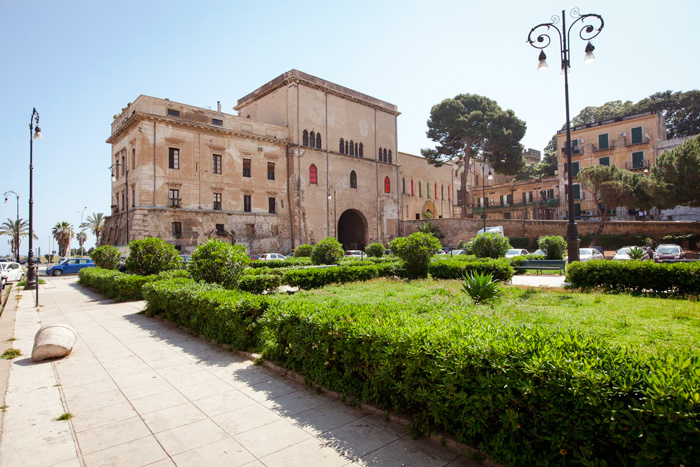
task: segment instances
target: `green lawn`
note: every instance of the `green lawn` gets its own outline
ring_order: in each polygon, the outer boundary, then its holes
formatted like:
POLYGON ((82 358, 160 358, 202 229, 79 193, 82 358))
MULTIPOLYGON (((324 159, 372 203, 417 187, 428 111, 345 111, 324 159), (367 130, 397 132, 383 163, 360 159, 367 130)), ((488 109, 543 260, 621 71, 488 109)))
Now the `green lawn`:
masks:
POLYGON ((406 282, 401 280, 378 279, 372 281, 333 286, 297 293, 296 297, 322 301, 333 299, 350 303, 389 303, 402 304, 412 308, 418 313, 438 309, 443 305, 446 310, 456 305, 466 307, 486 319, 495 319, 517 325, 540 325, 555 328, 571 328, 602 337, 612 343, 638 349, 645 353, 667 352, 677 350, 700 351, 700 302, 696 301, 638 297, 621 294, 611 295, 509 286, 502 286, 503 293, 498 300, 490 304, 475 306, 469 297, 461 292, 461 281, 439 280, 430 280, 406 282))

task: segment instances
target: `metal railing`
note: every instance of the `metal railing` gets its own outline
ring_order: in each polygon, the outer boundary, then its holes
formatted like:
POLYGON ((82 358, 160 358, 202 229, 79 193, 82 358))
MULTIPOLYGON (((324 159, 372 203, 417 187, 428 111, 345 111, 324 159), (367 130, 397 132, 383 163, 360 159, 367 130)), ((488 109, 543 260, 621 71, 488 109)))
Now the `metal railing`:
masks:
POLYGON ((650 168, 650 164, 649 160, 644 159, 635 163, 634 161, 632 162, 625 162, 625 169, 630 170, 642 170, 650 168))

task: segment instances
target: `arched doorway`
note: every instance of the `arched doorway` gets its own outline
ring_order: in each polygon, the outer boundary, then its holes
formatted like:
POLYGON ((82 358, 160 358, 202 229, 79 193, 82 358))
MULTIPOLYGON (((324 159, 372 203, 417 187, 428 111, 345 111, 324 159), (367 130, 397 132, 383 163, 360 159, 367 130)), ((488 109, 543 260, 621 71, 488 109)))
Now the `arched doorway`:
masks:
POLYGON ((423 218, 437 218, 438 216, 438 212, 436 207, 432 201, 426 201, 424 205, 423 206, 422 211, 421 213, 423 218), (426 213, 431 213, 427 215, 426 214, 426 213))
POLYGON ((338 222, 338 240, 343 246, 345 250, 364 250, 365 246, 365 237, 367 229, 367 223, 365 218, 362 213, 353 209, 344 211, 338 222))

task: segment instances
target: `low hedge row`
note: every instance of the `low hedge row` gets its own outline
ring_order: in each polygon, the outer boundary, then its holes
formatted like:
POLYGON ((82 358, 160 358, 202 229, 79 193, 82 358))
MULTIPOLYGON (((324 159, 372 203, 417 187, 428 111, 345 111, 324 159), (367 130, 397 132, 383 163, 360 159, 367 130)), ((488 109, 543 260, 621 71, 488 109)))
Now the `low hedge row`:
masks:
POLYGON ((418 314, 402 306, 313 303, 288 299, 274 304, 260 320, 268 337, 262 354, 324 386, 412 416, 416 430, 438 429, 456 436, 461 441, 480 448, 498 461, 511 465, 682 465, 694 465, 700 457, 700 357, 681 355, 646 358, 610 345, 603 340, 573 331, 548 330, 538 326, 526 327, 511 326, 457 307, 418 314))
POLYGON ((79 283, 94 288, 106 297, 121 301, 142 299, 142 287, 147 283, 160 280, 177 277, 189 277, 187 271, 179 270, 168 271, 155 275, 142 276, 122 273, 118 271, 95 267, 93 268, 85 268, 79 271, 79 283))
POLYGON ((305 289, 319 288, 332 283, 343 283, 359 281, 364 281, 380 277, 388 277, 403 274, 401 263, 397 262, 384 262, 384 263, 361 265, 345 265, 323 268, 314 268, 286 270, 281 282, 290 286, 305 289))
POLYGON ((267 290, 274 290, 281 286, 282 278, 280 274, 243 274, 239 280, 238 287, 240 290, 256 294, 261 294, 267 290))
POLYGON ((700 296, 700 262, 686 263, 656 263, 649 261, 611 261, 597 260, 570 264, 567 268, 566 280, 570 283, 572 287, 584 289, 599 289, 609 292, 628 292, 664 296, 700 296))
POLYGON ((496 259, 481 259, 466 261, 455 257, 436 260, 431 262, 429 266, 429 273, 433 278, 440 279, 461 279, 465 273, 470 274, 477 272, 481 274, 491 274, 494 279, 503 282, 507 282, 511 280, 515 272, 509 260, 504 258, 496 259))
POLYGON ((143 295, 147 302, 146 312, 148 316, 161 315, 172 322, 184 326, 197 334, 240 350, 251 350, 259 347, 260 333, 259 319, 268 308, 271 301, 269 297, 233 290, 228 290, 218 285, 199 282, 185 278, 149 282, 143 286, 143 295))
POLYGON ((247 265, 251 268, 285 268, 299 266, 309 266, 313 264, 309 257, 300 257, 296 258, 288 258, 285 260, 264 260, 252 261, 247 265))

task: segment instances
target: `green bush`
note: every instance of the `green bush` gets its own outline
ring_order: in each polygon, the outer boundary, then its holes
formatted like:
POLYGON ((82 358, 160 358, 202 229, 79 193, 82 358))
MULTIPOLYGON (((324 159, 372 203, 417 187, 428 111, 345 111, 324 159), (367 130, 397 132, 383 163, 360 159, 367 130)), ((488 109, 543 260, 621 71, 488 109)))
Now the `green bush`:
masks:
POLYGON ((406 237, 399 237, 392 241, 389 246, 393 254, 397 256, 404 261, 406 274, 409 279, 426 277, 428 273, 428 268, 432 257, 441 247, 439 240, 430 234, 416 232, 406 237))
POLYGON ((142 288, 146 283, 178 277, 187 277, 187 272, 180 270, 166 271, 156 275, 150 275, 146 276, 127 274, 112 270, 97 267, 93 268, 85 268, 79 271, 79 283, 88 286, 97 290, 107 298, 111 298, 117 301, 142 300, 142 288))
POLYGON ((461 279, 466 274, 471 274, 478 273, 491 275, 493 279, 502 282, 507 282, 511 280, 514 274, 514 270, 509 260, 502 258, 496 259, 464 260, 459 257, 447 258, 431 262, 429 268, 429 272, 432 278, 437 279, 461 279))
POLYGON ((143 295, 147 302, 146 312, 149 316, 160 315, 172 322, 190 329, 196 334, 223 344, 227 344, 238 350, 255 350, 259 345, 261 330, 258 321, 270 304, 271 299, 263 295, 256 295, 236 290, 227 290, 216 284, 195 281, 191 279, 175 279, 152 282, 143 287, 143 295))
POLYGON ((680 245, 682 246, 684 242, 688 242, 688 246, 691 248, 697 247, 698 239, 700 239, 700 235, 693 233, 685 235, 666 235, 661 238, 661 243, 674 244, 680 245))
POLYGON ((313 250, 313 246, 308 244, 302 244, 298 246, 297 246, 294 252, 293 256, 296 258, 309 257, 311 256, 313 250))
POLYGON ((382 244, 378 243, 372 243, 365 248, 365 253, 368 255, 366 256, 380 258, 385 254, 385 248, 382 244))
POLYGON ((402 305, 322 303, 290 300, 274 304, 260 321, 268 334, 263 355, 321 385, 396 412, 412 414, 414 431, 443 431, 488 453, 495 461, 510 465, 692 465, 700 456, 699 401, 700 357, 689 355, 642 357, 575 330, 552 330, 537 326, 508 326, 499 318, 491 318, 461 305, 445 308, 444 304, 419 314, 402 305))
POLYGON ((241 245, 234 245, 214 239, 212 239, 195 249, 188 264, 188 269, 193 279, 206 282, 219 284, 230 289, 235 288, 238 284, 241 275, 245 267, 250 261, 245 247, 241 245))
POLYGON ((468 254, 474 254, 478 258, 499 258, 504 256, 507 250, 511 248, 507 237, 500 234, 487 232, 477 235, 471 242, 471 250, 468 254))
POLYGON ((281 275, 277 274, 263 274, 247 275, 248 274, 241 276, 238 286, 241 290, 256 294, 261 294, 265 291, 270 291, 278 288, 281 284, 281 275))
POLYGON ((538 247, 543 250, 545 254, 545 259, 550 260, 559 260, 563 259, 563 256, 567 249, 567 244, 565 240, 562 236, 543 236, 538 239, 538 247))
POLYGON ((292 258, 288 258, 284 260, 251 261, 248 265, 249 268, 288 268, 302 266, 309 266, 313 264, 309 257, 294 257, 292 258))
MULTIPOLYGON (((645 245, 650 239, 643 235, 628 235, 608 234, 604 234, 600 236, 596 246, 600 246, 607 250, 616 250, 624 246, 636 245, 641 246, 645 245)), ((581 245, 590 245, 593 235, 583 235, 581 238, 581 245)))
POLYGON ((462 289, 465 294, 469 295, 476 305, 493 299, 499 294, 499 289, 496 280, 495 282, 490 274, 479 274, 477 271, 470 274, 465 273, 463 277, 464 281, 462 285, 462 289))
POLYGON ((173 246, 158 238, 149 237, 141 240, 135 240, 129 243, 130 253, 126 261, 126 266, 128 271, 134 274, 143 275, 148 275, 157 274, 163 271, 171 270, 180 268, 180 260, 177 252, 173 246))
POLYGON ((510 237, 509 242, 512 248, 523 249, 528 249, 529 247, 529 243, 530 239, 527 237, 510 237))
POLYGON ((621 292, 641 293, 660 296, 700 296, 700 262, 684 263, 655 263, 651 261, 610 261, 598 260, 594 261, 572 263, 567 267, 566 280, 572 287, 584 289, 599 289, 610 293, 621 292))
POLYGON ((119 263, 121 255, 118 249, 110 244, 96 248, 90 255, 96 266, 103 269, 115 269, 119 263))
POLYGON ((307 289, 319 288, 332 283, 343 283, 368 280, 380 277, 390 277, 396 275, 401 275, 403 272, 399 263, 395 262, 391 263, 387 262, 376 264, 350 265, 322 268, 291 269, 285 271, 281 282, 293 287, 299 287, 303 289, 307 289))
POLYGON ((328 237, 317 243, 313 248, 311 255, 312 263, 318 265, 324 265, 337 264, 344 255, 344 250, 338 240, 332 237, 328 237))

